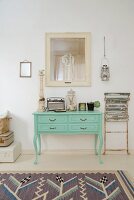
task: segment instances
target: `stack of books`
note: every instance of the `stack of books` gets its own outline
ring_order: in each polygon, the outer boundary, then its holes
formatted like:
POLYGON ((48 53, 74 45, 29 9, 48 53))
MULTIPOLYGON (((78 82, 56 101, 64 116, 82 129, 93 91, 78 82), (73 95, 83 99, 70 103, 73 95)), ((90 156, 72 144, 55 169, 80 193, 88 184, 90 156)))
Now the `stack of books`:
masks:
POLYGON ((4 147, 5 145, 5 147, 10 145, 14 140, 14 135, 13 131, 10 131, 9 128, 9 122, 10 118, 8 117, 3 117, 1 118, 0 119, 0 147, 4 147))
POLYGON ((105 103, 106 101, 105 108, 105 117, 106 121, 128 121, 129 116, 128 115, 128 104, 130 93, 105 93, 105 103))

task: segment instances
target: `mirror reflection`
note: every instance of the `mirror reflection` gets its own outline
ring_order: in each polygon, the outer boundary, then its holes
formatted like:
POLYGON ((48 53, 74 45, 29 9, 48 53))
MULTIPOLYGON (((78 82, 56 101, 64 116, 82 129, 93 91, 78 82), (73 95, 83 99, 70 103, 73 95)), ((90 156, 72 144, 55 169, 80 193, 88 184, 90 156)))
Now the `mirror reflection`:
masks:
POLYGON ((47 33, 46 36, 46 55, 47 77, 46 85, 49 86, 86 86, 90 84, 90 63, 89 38, 90 34, 88 33, 47 33))
POLYGON ((51 70, 51 80, 60 81, 71 81, 69 82, 76 81, 84 81, 85 79, 85 39, 83 38, 60 38, 56 39, 51 39, 51 64, 50 62, 51 70))

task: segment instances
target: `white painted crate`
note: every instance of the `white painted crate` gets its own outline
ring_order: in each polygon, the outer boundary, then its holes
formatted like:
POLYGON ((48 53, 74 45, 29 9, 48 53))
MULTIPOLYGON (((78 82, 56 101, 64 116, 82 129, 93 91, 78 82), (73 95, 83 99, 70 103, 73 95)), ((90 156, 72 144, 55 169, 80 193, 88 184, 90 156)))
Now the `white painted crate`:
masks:
POLYGON ((21 144, 18 142, 13 142, 10 146, 6 147, 0 147, 0 162, 15 162, 15 161, 19 156, 21 153, 21 144))

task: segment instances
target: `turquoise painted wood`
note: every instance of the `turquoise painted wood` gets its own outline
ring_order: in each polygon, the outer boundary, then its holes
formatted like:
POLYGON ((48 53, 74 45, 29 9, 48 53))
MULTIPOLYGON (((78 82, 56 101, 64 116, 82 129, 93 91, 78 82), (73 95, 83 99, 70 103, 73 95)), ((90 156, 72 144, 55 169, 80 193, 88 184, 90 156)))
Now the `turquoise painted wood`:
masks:
POLYGON ((37 164, 38 158, 38 156, 41 152, 41 139, 40 135, 42 134, 46 135, 51 134, 58 135, 56 134, 69 135, 79 135, 77 134, 83 135, 88 134, 86 135, 93 134, 95 135, 95 151, 97 155, 98 153, 100 163, 102 163, 101 156, 102 147, 103 143, 102 128, 102 113, 98 111, 76 111, 72 112, 35 112, 33 113, 34 117, 34 137, 33 141, 35 150, 36 158, 34 163, 37 164), (97 143, 99 140, 99 145, 97 150, 97 143))

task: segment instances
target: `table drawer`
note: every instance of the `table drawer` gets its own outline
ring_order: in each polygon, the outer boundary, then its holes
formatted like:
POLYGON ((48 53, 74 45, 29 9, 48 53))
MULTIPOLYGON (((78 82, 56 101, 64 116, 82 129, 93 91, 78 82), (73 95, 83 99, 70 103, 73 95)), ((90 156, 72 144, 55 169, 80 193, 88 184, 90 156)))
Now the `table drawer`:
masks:
POLYGON ((73 116, 69 116, 69 122, 72 123, 82 123, 95 122, 99 122, 100 118, 100 116, 98 115, 71 115, 73 116))
POLYGON ((58 116, 52 115, 49 115, 45 116, 38 116, 38 123, 42 123, 40 124, 45 123, 43 124, 47 123, 51 123, 49 124, 53 123, 51 124, 62 123, 66 123, 67 121, 67 116, 58 116))
POLYGON ((77 132, 90 132, 88 133, 93 132, 98 132, 99 128, 98 124, 92 124, 94 123, 90 124, 84 123, 86 124, 70 124, 69 127, 69 131, 74 132, 72 131, 77 132))
POLYGON ((38 124, 38 131, 41 132, 66 132, 67 130, 67 125, 65 124, 38 124))

